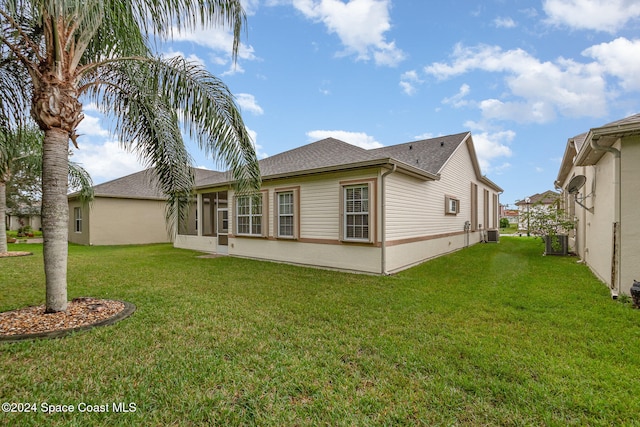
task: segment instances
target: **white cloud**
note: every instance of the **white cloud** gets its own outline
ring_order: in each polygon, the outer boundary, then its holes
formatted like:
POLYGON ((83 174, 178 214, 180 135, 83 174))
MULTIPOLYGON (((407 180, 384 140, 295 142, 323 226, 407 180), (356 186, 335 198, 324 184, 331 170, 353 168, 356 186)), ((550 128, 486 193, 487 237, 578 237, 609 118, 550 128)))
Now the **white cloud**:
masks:
POLYGON ((474 71, 481 71, 505 74, 504 81, 509 91, 505 96, 517 98, 515 100, 489 99, 481 101, 478 105, 487 118, 543 123, 554 119, 558 113, 568 117, 600 117, 606 114, 606 102, 610 97, 603 72, 605 66, 595 62, 585 64, 564 58, 543 62, 521 49, 505 51, 497 46, 481 45, 469 48, 458 43, 454 49, 450 63, 437 62, 425 67, 424 71, 440 80, 474 71))
POLYGON ((248 16, 254 15, 256 13, 259 6, 260 0, 241 0, 241 3, 243 8, 248 16))
POLYGON ((390 0, 351 0, 346 3, 340 0, 293 0, 293 6, 306 17, 317 22, 321 22, 326 26, 329 33, 336 34, 346 49, 338 55, 356 55, 357 59, 367 61, 373 59, 377 65, 394 66, 406 58, 405 53, 395 45, 395 42, 386 40, 385 33, 391 29, 389 10, 391 6, 390 0))
POLYGON ((417 91, 416 84, 422 83, 422 80, 420 79, 416 70, 411 70, 402 74, 400 78, 401 80, 399 84, 403 90, 404 93, 410 96, 415 94, 417 91))
POLYGON ((253 142, 255 152, 258 159, 263 159, 270 156, 264 151, 264 150, 263 146, 257 143, 257 132, 247 128, 247 132, 248 132, 253 142))
POLYGON ((98 183, 118 178, 145 169, 138 161, 136 155, 125 151, 121 148, 119 143, 115 141, 107 141, 102 144, 84 144, 81 137, 79 141, 80 150, 74 150, 73 156, 73 160, 79 163, 88 171, 94 182, 98 183))
POLYGON ((236 100, 241 109, 248 111, 256 115, 262 115, 265 111, 258 104, 254 96, 250 94, 244 93, 240 93, 235 95, 236 96, 236 100))
MULTIPOLYGON (((226 73, 228 74, 242 72, 242 68, 238 65, 235 66, 231 60, 233 47, 233 36, 230 30, 219 27, 214 27, 210 28, 202 28, 195 30, 179 32, 176 29, 172 40, 178 42, 191 42, 207 48, 211 50, 211 56, 210 60, 215 64, 223 66, 229 64, 230 68, 226 73)), ((253 47, 240 42, 238 50, 238 59, 247 61, 256 60, 253 47)))
POLYGON ((530 18, 534 18, 538 17, 538 12, 536 8, 532 7, 528 8, 521 9, 520 8, 519 13, 523 14, 525 17, 530 18))
POLYGON ((408 81, 400 81, 399 85, 404 93, 410 96, 414 95, 417 91, 417 90, 414 84, 408 81))
POLYGON ((311 141, 319 140, 331 137, 348 143, 365 149, 370 149, 379 148, 384 145, 375 140, 375 138, 362 132, 353 132, 338 130, 330 131, 332 130, 315 130, 306 133, 311 141))
POLYGON ((464 98, 470 93, 470 86, 467 84, 463 84, 460 88, 458 93, 450 97, 443 99, 443 104, 449 104, 457 108, 465 106, 469 104, 469 101, 464 98))
POLYGON ((325 81, 322 81, 320 86, 319 89, 318 89, 321 94, 327 96, 331 94, 331 90, 329 89, 331 85, 331 81, 327 80, 323 80, 325 81))
POLYGON ((510 146, 517 134, 511 130, 497 130, 493 129, 485 123, 479 122, 467 121, 464 125, 472 130, 472 136, 479 163, 483 174, 492 173, 498 173, 510 167, 510 164, 506 162, 499 166, 494 166, 495 161, 500 158, 513 156, 510 146))
POLYGON ((485 132, 473 134, 473 139, 478 159, 481 169, 484 174, 488 173, 492 171, 492 163, 495 159, 503 157, 510 157, 512 152, 508 144, 510 144, 515 137, 515 132, 511 131, 502 131, 493 133, 485 132))
POLYGON ((555 110, 547 103, 541 102, 503 102, 497 99, 487 99, 479 102, 479 107, 485 119, 509 120, 524 123, 532 122, 537 123, 544 123, 552 121, 556 116, 555 110))
POLYGON ((517 25, 515 21, 512 18, 508 17, 499 17, 493 20, 494 24, 497 28, 515 28, 517 25))
POLYGON ((621 87, 626 90, 640 90, 640 79, 637 78, 640 73, 640 39, 631 40, 621 37, 610 42, 592 46, 581 53, 585 56, 590 57, 598 61, 602 66, 604 72, 619 79, 621 87))
POLYGON ((196 55, 194 54, 188 55, 190 56, 185 56, 183 52, 179 51, 175 51, 171 49, 163 54, 163 58, 172 58, 181 57, 187 60, 187 61, 196 63, 203 67, 206 65, 205 61, 196 55))
POLYGON ((87 116, 86 111, 94 111, 91 107, 87 108, 86 105, 83 109, 85 112, 83 120, 79 124, 77 130, 78 135, 96 136, 103 137, 109 137, 109 131, 101 126, 101 118, 88 115, 87 116))
POLYGON ((416 140, 419 140, 430 139, 435 137, 434 134, 430 133, 431 132, 427 132, 422 134, 414 136, 415 141, 416 140))
POLYGON ((629 21, 640 18, 640 3, 636 0, 545 0, 543 3, 543 8, 548 17, 547 22, 553 25, 566 26, 574 29, 602 31, 614 34, 629 21))

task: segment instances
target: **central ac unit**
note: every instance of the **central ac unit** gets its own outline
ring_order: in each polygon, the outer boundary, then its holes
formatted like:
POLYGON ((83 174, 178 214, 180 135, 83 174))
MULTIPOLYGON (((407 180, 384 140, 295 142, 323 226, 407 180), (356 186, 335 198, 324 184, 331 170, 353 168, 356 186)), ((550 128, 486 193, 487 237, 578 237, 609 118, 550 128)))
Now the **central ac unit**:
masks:
POLYGON ((497 243, 499 242, 499 230, 493 229, 489 229, 491 230, 487 230, 487 242, 490 243, 490 242, 497 243))

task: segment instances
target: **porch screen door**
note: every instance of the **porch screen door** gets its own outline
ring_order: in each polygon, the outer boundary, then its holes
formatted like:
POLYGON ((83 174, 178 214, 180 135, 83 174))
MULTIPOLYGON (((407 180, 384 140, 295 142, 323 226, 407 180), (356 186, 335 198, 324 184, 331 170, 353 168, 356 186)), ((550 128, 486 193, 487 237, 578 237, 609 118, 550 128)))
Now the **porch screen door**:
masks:
POLYGON ((218 210, 218 228, 219 226, 218 233, 218 246, 228 246, 228 226, 229 222, 228 219, 228 208, 223 208, 218 210))

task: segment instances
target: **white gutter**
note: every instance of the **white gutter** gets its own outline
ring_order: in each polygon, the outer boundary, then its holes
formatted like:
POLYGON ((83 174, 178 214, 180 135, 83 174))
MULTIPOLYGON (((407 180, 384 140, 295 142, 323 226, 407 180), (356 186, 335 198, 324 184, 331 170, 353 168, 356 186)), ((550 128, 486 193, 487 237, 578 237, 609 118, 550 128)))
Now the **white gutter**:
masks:
POLYGON ((396 171, 397 165, 393 162, 392 168, 381 175, 381 196, 382 200, 381 205, 381 273, 386 276, 388 273, 386 269, 386 198, 385 181, 385 177, 396 171))
POLYGON ((611 280, 611 292, 612 298, 617 299, 620 290, 621 270, 621 259, 620 255, 621 239, 621 185, 621 151, 612 147, 599 146, 598 142, 600 135, 594 134, 590 141, 590 145, 593 150, 600 151, 604 151, 610 153, 614 156, 614 217, 613 230, 612 253, 611 280))

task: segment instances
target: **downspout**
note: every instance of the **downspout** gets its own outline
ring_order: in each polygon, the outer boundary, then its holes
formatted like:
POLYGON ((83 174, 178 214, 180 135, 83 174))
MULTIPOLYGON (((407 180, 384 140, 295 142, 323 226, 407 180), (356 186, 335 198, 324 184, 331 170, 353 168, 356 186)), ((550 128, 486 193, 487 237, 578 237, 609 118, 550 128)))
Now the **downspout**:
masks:
MULTIPOLYGON (((582 220, 580 224, 580 219, 578 219, 578 224, 581 228, 581 235, 583 236, 582 249, 582 259, 583 263, 587 263, 587 258, 588 242, 589 244, 587 233, 587 224, 588 226, 587 217, 588 212, 585 208, 581 212, 581 218, 582 220)), ((582 175, 586 175, 587 167, 582 165, 582 175)))
POLYGON ((196 197, 196 225, 197 231, 196 229, 196 234, 198 237, 202 237, 202 233, 203 229, 202 227, 203 223, 203 219, 201 214, 199 213, 203 212, 202 205, 203 207, 203 197, 202 193, 198 193, 196 197))
POLYGON ((397 165, 392 163, 392 168, 381 175, 381 196, 382 200, 381 205, 381 273, 384 275, 388 275, 386 268, 386 203, 385 177, 396 171, 397 165))
POLYGON ((620 272, 621 268, 620 261, 621 231, 620 233, 621 223, 621 190, 620 186, 621 180, 621 151, 612 147, 605 147, 598 144, 599 136, 594 135, 590 142, 591 147, 597 151, 605 151, 614 155, 614 214, 612 252, 611 281, 611 295, 613 299, 617 299, 620 289, 619 283, 620 279, 620 272))

